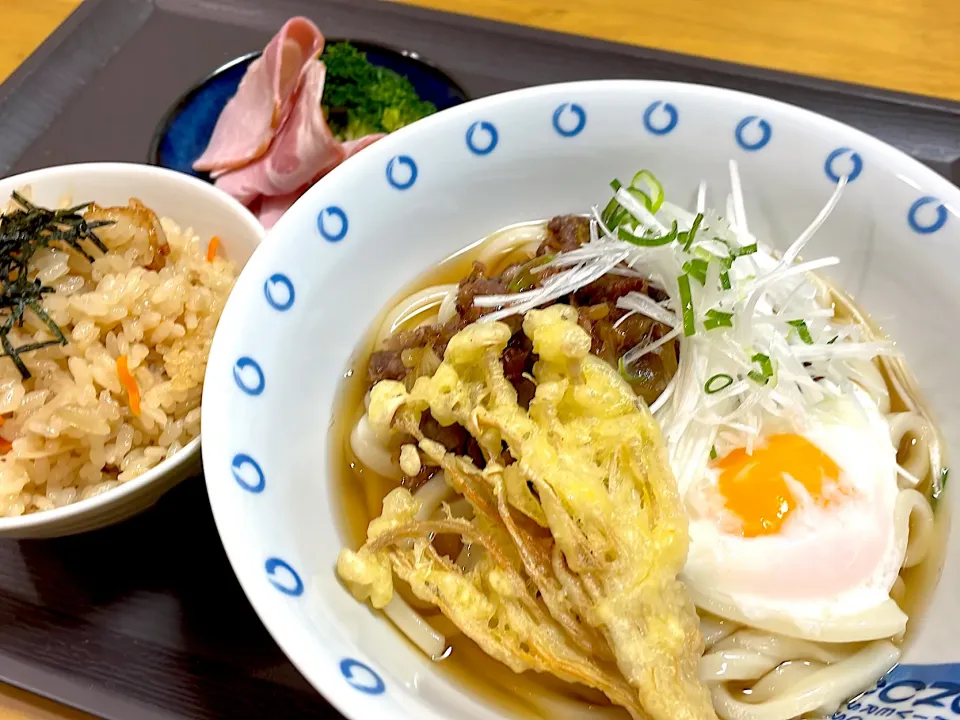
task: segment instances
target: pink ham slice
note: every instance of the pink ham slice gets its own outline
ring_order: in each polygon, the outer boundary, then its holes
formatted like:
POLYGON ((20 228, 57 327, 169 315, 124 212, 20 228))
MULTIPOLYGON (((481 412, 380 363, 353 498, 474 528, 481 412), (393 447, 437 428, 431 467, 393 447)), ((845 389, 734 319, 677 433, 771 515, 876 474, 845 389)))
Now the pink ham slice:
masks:
POLYGON ((249 206, 261 197, 260 210, 261 221, 268 227, 314 182, 349 157, 384 135, 378 134, 343 143, 335 139, 324 117, 321 105, 326 69, 322 62, 313 62, 305 71, 294 108, 266 153, 254 161, 238 169, 227 172, 216 179, 215 186, 249 206))
POLYGON ((250 65, 234 96, 226 105, 219 118, 207 148, 192 166, 197 171, 209 171, 215 176, 250 163, 263 155, 268 149, 278 129, 282 127, 295 106, 296 94, 307 73, 318 65, 316 61, 323 49, 325 38, 313 22, 303 17, 296 17, 287 21, 279 32, 269 43, 261 56, 250 65))
POLYGON ((348 141, 344 142, 342 146, 345 154, 344 159, 348 159, 377 140, 385 137, 386 133, 378 133, 365 136, 356 140, 348 141))
POLYGON ((265 229, 269 229, 273 227, 280 218, 306 191, 309 187, 302 187, 290 194, 279 196, 272 196, 263 197, 259 207, 256 211, 256 215, 265 229))
POLYGON ((226 173, 217 178, 215 185, 245 204, 249 204, 259 196, 277 196, 290 194, 336 166, 345 158, 344 146, 334 138, 326 122, 320 103, 323 91, 326 68, 321 62, 312 62, 305 72, 303 83, 292 112, 274 139, 267 152, 256 160, 238 169, 226 173))
MULTIPOLYGON (((260 200, 256 213, 262 225, 267 229, 272 228, 283 214, 309 189, 310 185, 305 185, 290 193, 283 195, 264 195, 260 200)), ((341 146, 344 152, 344 160, 345 160, 384 136, 384 134, 372 134, 356 140, 344 142, 341 146)))

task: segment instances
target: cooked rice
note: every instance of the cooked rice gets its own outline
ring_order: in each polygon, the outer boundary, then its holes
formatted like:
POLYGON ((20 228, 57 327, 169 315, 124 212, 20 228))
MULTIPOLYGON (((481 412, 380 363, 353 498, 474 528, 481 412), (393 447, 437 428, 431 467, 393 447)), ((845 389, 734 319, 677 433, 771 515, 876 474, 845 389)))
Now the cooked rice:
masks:
MULTIPOLYGON (((236 275, 232 264, 221 257, 206 261, 209 238, 202 239, 165 218, 160 221, 170 248, 164 267, 158 271, 146 269, 155 254, 146 232, 127 221, 95 231, 111 252, 105 255, 93 250, 94 263, 65 248, 47 248, 36 253, 33 264, 41 281, 57 291, 44 297, 44 308, 71 342, 22 355, 33 377, 24 381, 10 358, 0 357, 0 436, 13 444, 0 459, 0 516, 14 516, 59 507, 103 493, 141 475, 181 449, 200 433, 200 405, 204 372, 213 334, 236 275), (141 395, 141 415, 135 417, 118 374, 117 357, 125 354, 141 395)), ((24 327, 9 333, 14 345, 52 339, 48 329, 28 310, 24 327)))

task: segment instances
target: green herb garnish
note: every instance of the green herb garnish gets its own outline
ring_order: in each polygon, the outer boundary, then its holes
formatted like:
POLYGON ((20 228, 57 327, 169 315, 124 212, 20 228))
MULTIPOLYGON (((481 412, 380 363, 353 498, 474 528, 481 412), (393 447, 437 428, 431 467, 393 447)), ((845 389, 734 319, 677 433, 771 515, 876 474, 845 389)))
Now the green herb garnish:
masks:
POLYGON ((808 344, 813 344, 813 340, 808 328, 804 320, 801 319, 797 320, 788 321, 788 325, 794 327, 797 331, 798 335, 803 343, 808 344))
POLYGON ((757 353, 752 356, 751 361, 759 364, 761 370, 753 370, 748 373, 748 377, 761 385, 766 385, 773 376, 773 365, 772 361, 768 355, 761 353, 757 353))
POLYGON ((713 460, 717 458, 717 452, 715 446, 711 446, 710 455, 710 459, 713 460))
POLYGON ((706 312, 706 316, 703 322, 705 329, 710 330, 722 327, 733 327, 733 313, 720 311, 715 309, 711 309, 706 312))
POLYGON ((533 271, 537 268, 549 262, 554 256, 551 254, 544 254, 533 258, 522 265, 518 269, 516 274, 507 286, 510 293, 522 292, 531 288, 536 284, 536 278, 533 271))
POLYGON ((91 203, 87 203, 62 210, 50 210, 35 205, 18 193, 13 191, 12 198, 21 207, 0 216, 0 316, 3 321, 0 327, 0 346, 3 350, 2 356, 10 357, 24 380, 30 378, 31 374, 20 355, 54 345, 66 345, 68 341, 59 327, 42 308, 44 295, 54 292, 53 288, 42 285, 39 279, 31 279, 31 262, 36 251, 55 243, 71 248, 89 261, 94 259, 82 244, 88 242, 106 254, 107 249, 92 230, 109 224, 113 221, 87 221, 78 213, 91 203), (28 308, 49 330, 55 339, 14 346, 8 335, 14 327, 22 327, 28 308))
POLYGON ((617 236, 622 240, 631 244, 642 247, 657 247, 666 245, 674 241, 677 237, 677 224, 674 220, 671 230, 662 236, 650 237, 638 236, 621 227, 617 228, 617 236))
POLYGON ((631 182, 630 191, 632 195, 642 202, 649 211, 654 215, 660 208, 664 199, 664 194, 663 187, 652 173, 647 170, 641 170, 636 173, 631 182))
POLYGON ((437 111, 437 106, 420 98, 407 78, 391 70, 371 64, 364 53, 348 43, 336 43, 327 47, 320 59, 326 64, 326 75, 322 103, 327 121, 335 137, 340 141, 353 140, 374 133, 390 133, 437 111))
POLYGON ((679 295, 681 304, 684 335, 689 337, 695 334, 695 321, 689 275, 683 274, 678 277, 679 295))
POLYGON ((758 247, 757 242, 746 246, 731 249, 731 257, 736 258, 753 254, 758 251, 758 247))
POLYGON ((698 281, 701 285, 705 284, 708 265, 708 261, 700 258, 694 258, 683 264, 682 268, 685 272, 698 281))
POLYGON ((720 373, 710 377, 704 385, 704 390, 706 394, 714 394, 733 385, 734 379, 731 375, 724 373, 720 373))
POLYGON ((689 231, 682 232, 679 239, 684 242, 684 252, 689 251, 690 248, 695 238, 697 232, 704 217, 702 213, 698 213, 689 231))

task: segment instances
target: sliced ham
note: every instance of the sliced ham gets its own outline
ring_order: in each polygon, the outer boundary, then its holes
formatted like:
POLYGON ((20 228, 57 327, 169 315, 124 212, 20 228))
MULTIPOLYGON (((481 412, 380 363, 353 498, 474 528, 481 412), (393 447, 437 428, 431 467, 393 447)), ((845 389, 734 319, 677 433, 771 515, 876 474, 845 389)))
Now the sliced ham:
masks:
POLYGON ((378 133, 368 135, 358 139, 344 142, 342 145, 344 152, 344 160, 349 158, 375 141, 385 137, 386 133, 378 133))
POLYGON ((259 195, 273 196, 289 194, 340 163, 346 157, 343 145, 334 138, 324 117, 320 103, 325 79, 325 65, 314 61, 306 71, 295 105, 288 119, 277 134, 267 152, 256 160, 238 169, 226 173, 217 178, 215 185, 244 203, 249 204, 259 195))
POLYGON ((273 227, 280 218, 309 188, 309 186, 305 186, 287 195, 263 197, 259 205, 255 212, 259 220, 265 229, 269 229, 273 227))
POLYGON ((293 110, 265 154, 245 166, 225 173, 217 178, 215 185, 248 206, 260 199, 260 217, 266 228, 270 227, 279 217, 310 185, 349 157, 383 136, 379 133, 344 143, 336 141, 325 119, 321 105, 326 69, 322 62, 314 62, 305 72, 293 110))
MULTIPOLYGON (((283 195, 264 195, 257 201, 252 201, 244 204, 254 204, 254 209, 257 216, 264 228, 269 229, 273 227, 280 218, 309 188, 312 183, 299 188, 293 192, 283 195)), ((348 141, 342 144, 345 160, 386 135, 381 133, 369 135, 354 141, 348 141)))
POLYGON ((255 211, 265 227, 272 227, 282 214, 317 180, 345 160, 382 137, 377 134, 342 143, 334 137, 326 121, 321 104, 327 69, 318 59, 323 49, 324 38, 314 24, 305 18, 292 18, 271 41, 260 58, 249 66, 235 97, 227 103, 218 121, 209 145, 194 165, 195 170, 209 170, 216 186, 255 211))
POLYGON ((308 71, 319 65, 316 61, 324 47, 324 36, 308 18, 296 17, 289 20, 267 46, 261 56, 251 63, 240 84, 236 95, 227 103, 217 121, 209 145, 192 167, 199 171, 209 171, 215 176, 250 163, 263 155, 271 145, 277 130, 283 126, 295 105, 298 90, 308 71))

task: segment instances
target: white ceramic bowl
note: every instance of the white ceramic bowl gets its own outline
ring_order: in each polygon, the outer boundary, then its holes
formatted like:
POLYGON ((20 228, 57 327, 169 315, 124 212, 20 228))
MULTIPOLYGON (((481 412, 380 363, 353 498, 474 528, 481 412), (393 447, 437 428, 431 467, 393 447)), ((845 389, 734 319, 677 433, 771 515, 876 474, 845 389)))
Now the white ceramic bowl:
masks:
MULTIPOLYGON (((234 570, 260 618, 297 667, 348 718, 474 719, 500 717, 483 699, 464 692, 383 620, 351 597, 334 575, 344 525, 332 500, 328 433, 337 389, 352 352, 378 313, 402 288, 440 259, 510 223, 583 210, 608 199, 608 181, 648 167, 662 180, 668 198, 693 207, 699 180, 708 182, 708 207, 723 202, 729 190, 728 160, 739 162, 751 232, 782 250, 811 221, 834 190, 839 174, 851 178, 841 203, 804 253, 808 258, 836 253, 843 261, 832 277, 854 295, 904 350, 954 450, 960 433, 960 386, 955 359, 960 350, 956 318, 960 316, 960 190, 904 154, 867 135, 816 114, 759 97, 701 86, 641 81, 602 81, 540 87, 487 98, 438 114, 385 138, 326 176, 285 215, 253 257, 229 301, 210 357, 204 395, 205 441, 203 451, 206 482, 218 528, 234 570), (263 391, 253 396, 242 389, 252 361, 263 376, 263 391)), ((960 548, 954 535, 940 587, 901 665, 875 701, 886 716, 938 691, 931 683, 960 681, 960 658, 960 548)), ((833 717, 861 717, 850 707, 833 717)))
MULTIPOLYGON (((263 228, 252 214, 235 200, 204 182, 176 172, 144 165, 121 163, 91 163, 53 167, 30 172, 0 180, 0 197, 5 205, 12 191, 30 185, 34 201, 43 206, 56 207, 63 197, 94 201, 101 205, 125 205, 130 197, 136 197, 162 217, 171 217, 183 228, 192 227, 200 237, 220 236, 222 243, 222 252, 241 269, 263 238, 263 228)), ((200 438, 195 438, 173 457, 164 461, 143 475, 101 495, 60 508, 13 518, 0 518, 0 536, 28 538, 55 537, 83 532, 115 523, 149 507, 165 492, 200 469, 200 438)))

